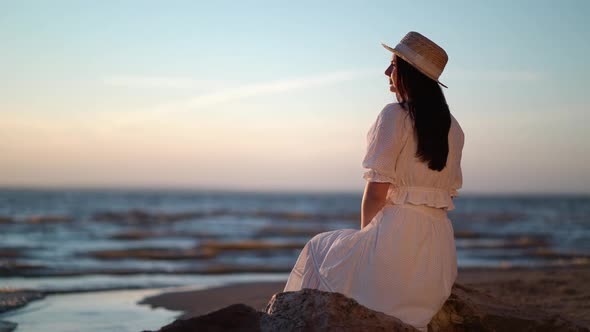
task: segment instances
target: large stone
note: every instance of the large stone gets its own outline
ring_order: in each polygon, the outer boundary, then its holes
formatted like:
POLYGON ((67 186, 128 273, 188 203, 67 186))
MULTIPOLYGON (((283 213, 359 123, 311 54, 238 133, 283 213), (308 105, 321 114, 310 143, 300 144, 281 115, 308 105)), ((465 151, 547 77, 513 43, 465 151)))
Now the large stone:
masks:
POLYGON ((474 331, 490 332, 495 331, 536 331, 543 332, 590 331, 589 329, 578 325, 557 314, 550 314, 537 309, 531 309, 515 306, 501 301, 494 297, 474 289, 455 283, 449 298, 431 321, 429 325, 429 331, 459 332, 474 331))
POLYGON ((412 332, 418 330, 396 318, 367 308, 361 305, 356 301, 339 293, 332 293, 309 289, 300 290, 302 291, 278 293, 273 296, 266 308, 266 315, 261 318, 261 331, 268 331, 359 331, 390 331, 394 332, 403 331, 412 332))
MULTIPOLYGON (((220 331, 268 332, 275 331, 413 331, 419 331, 396 318, 364 307, 354 300, 338 293, 333 293, 310 289, 304 289, 296 292, 284 292, 273 295, 264 312, 242 304, 236 304, 203 316, 177 321, 160 329, 159 332, 220 331)), ((443 307, 432 320, 428 330, 432 332, 502 331, 581 332, 590 330, 566 319, 560 315, 547 313, 540 310, 513 306, 477 290, 455 283, 451 295, 443 307)))
POLYGON ((369 309, 359 304, 355 300, 338 293, 332 293, 309 289, 305 289, 297 292, 278 293, 273 296, 266 308, 266 312, 260 312, 253 308, 242 304, 236 304, 202 316, 185 320, 178 320, 160 329, 159 332, 179 332, 202 331, 214 332, 227 331, 256 332, 295 331, 373 331, 412 332, 419 331, 411 326, 405 324, 398 319, 369 309))
POLYGON ((172 323, 161 328, 158 332, 190 332, 197 331, 218 332, 229 331, 252 332, 260 332, 260 316, 264 314, 249 306, 242 304, 235 304, 205 315, 185 320, 177 320, 172 323))

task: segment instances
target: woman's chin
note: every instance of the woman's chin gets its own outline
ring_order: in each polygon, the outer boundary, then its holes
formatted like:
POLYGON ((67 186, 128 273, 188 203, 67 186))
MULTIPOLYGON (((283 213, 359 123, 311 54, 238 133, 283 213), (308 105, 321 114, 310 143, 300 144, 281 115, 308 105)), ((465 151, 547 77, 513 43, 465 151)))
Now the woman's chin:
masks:
POLYGON ((390 84, 389 89, 392 93, 396 93, 397 91, 395 87, 396 86, 391 85, 390 84))

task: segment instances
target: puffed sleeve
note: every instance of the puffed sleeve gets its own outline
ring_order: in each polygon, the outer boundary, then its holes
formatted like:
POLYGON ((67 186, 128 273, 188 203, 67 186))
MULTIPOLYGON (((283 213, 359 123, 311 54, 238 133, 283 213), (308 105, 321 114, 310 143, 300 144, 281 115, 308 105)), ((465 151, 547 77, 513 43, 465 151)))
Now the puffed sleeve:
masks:
POLYGON ((367 134, 367 147, 365 156, 361 165, 368 170, 364 172, 363 178, 370 182, 388 182, 396 185, 396 180, 395 169, 396 163, 407 137, 407 122, 405 118, 408 114, 403 110, 399 104, 388 104, 380 113, 374 123, 370 128, 367 134))

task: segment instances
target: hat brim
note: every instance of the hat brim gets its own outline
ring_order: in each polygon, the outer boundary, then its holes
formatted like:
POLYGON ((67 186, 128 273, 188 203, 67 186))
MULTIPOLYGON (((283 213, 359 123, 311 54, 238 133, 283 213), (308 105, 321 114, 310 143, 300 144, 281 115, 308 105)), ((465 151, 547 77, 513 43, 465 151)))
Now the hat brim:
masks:
POLYGON ((405 61, 409 63, 419 71, 428 77, 432 79, 442 86, 446 88, 449 88, 444 84, 442 83, 438 80, 433 78, 429 75, 420 69, 417 65, 395 49, 383 43, 380 44, 386 49, 405 60, 405 61))

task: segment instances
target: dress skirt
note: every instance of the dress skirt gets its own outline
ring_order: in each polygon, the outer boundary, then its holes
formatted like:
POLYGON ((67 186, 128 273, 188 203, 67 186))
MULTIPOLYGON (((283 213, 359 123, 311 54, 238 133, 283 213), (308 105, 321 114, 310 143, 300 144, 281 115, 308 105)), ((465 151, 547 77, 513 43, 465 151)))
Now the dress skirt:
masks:
POLYGON ((398 318, 422 331, 427 331, 427 326, 431 319, 441 308, 450 295, 453 284, 457 276, 457 261, 453 227, 446 210, 422 205, 406 204, 400 205, 386 205, 364 229, 342 229, 317 234, 303 248, 291 272, 284 291, 295 291, 305 288, 311 288, 325 291, 342 293, 369 308, 398 318))

